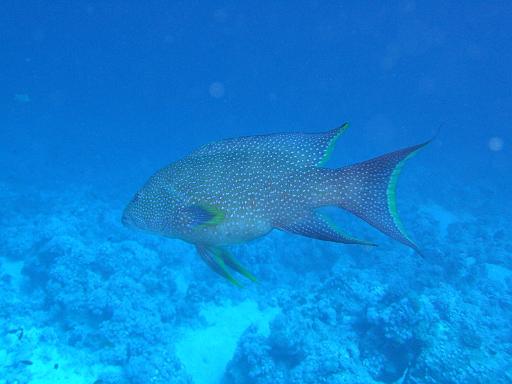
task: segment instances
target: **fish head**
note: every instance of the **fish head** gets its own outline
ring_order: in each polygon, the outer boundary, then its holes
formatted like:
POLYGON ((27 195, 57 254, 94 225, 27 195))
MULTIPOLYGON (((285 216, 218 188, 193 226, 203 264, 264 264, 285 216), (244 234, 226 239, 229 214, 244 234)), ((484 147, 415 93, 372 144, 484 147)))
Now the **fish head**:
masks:
POLYGON ((122 222, 125 226, 170 237, 178 237, 177 228, 178 230, 179 218, 178 214, 183 204, 183 200, 181 196, 167 181, 156 174, 135 194, 124 210, 122 217, 122 222))

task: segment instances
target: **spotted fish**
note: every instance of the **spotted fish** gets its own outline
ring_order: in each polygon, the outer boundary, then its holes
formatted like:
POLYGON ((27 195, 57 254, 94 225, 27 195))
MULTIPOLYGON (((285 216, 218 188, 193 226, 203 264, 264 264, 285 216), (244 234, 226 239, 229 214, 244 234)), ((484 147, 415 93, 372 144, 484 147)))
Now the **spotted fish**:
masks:
POLYGON ((124 224, 168 237, 182 239, 196 246, 198 253, 211 268, 234 284, 239 284, 232 275, 233 270, 254 281, 255 277, 229 254, 224 246, 244 242, 266 235, 275 228, 295 234, 331 242, 370 245, 375 244, 345 234, 326 216, 318 212, 319 208, 329 206, 339 207, 354 214, 389 236, 417 251, 417 247, 405 232, 397 214, 395 195, 396 183, 404 162, 429 142, 406 148, 360 163, 337 169, 323 168, 333 150, 336 142, 349 125, 344 124, 338 128, 322 133, 306 133, 276 134, 235 138, 207 144, 184 158, 171 164, 155 173, 137 193, 125 209, 122 220, 124 224))

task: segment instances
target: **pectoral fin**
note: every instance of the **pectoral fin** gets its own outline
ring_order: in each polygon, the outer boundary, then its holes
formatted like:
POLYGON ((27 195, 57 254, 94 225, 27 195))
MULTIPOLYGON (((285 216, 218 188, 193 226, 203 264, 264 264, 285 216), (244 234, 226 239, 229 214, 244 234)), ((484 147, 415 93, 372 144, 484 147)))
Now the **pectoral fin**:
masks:
POLYGON ((254 282, 258 280, 234 259, 227 251, 219 247, 210 247, 198 245, 196 247, 199 254, 206 263, 217 273, 235 285, 239 287, 243 286, 230 274, 228 267, 230 268, 254 282))
POLYGON ((182 214, 186 219, 189 225, 193 227, 202 226, 207 226, 216 225, 220 223, 224 220, 224 213, 214 206, 203 204, 199 204, 193 205, 187 207, 182 210, 182 214))
POLYGON ((321 240, 341 243, 367 245, 375 246, 376 244, 363 240, 358 239, 345 234, 327 217, 316 212, 308 212, 303 216, 289 222, 284 223, 280 223, 277 227, 282 230, 292 233, 304 236, 321 240))

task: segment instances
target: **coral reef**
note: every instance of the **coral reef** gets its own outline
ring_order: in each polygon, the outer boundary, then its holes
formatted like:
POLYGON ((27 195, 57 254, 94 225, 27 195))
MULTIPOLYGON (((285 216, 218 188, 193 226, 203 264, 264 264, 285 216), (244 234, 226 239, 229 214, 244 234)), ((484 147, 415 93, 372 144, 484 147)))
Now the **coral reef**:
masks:
POLYGON ((314 241, 278 232, 259 240, 232 250, 261 281, 236 290, 205 267, 188 244, 126 231, 118 222, 122 201, 100 199, 95 193, 79 188, 59 192, 21 191, 2 184, 0 268, 0 383, 166 383, 285 384, 293 383, 401 383, 412 384, 474 382, 511 383, 512 327, 509 320, 512 310, 511 222, 502 216, 496 220, 491 208, 483 206, 479 220, 462 211, 456 214, 435 205, 422 206, 415 232, 422 236, 426 250, 423 258, 384 239, 380 249, 355 248, 314 241))

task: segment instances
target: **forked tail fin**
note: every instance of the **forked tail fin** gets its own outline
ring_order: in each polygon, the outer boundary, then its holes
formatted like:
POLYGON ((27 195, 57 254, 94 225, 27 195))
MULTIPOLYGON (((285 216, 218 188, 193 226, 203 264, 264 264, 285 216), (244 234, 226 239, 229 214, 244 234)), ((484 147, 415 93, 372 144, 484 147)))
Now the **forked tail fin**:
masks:
POLYGON ((396 203, 396 186, 398 178, 404 163, 418 151, 431 141, 399 150, 373 159, 337 170, 336 189, 341 199, 337 205, 361 218, 390 237, 412 248, 419 253, 419 249, 406 233, 398 215, 396 203))

